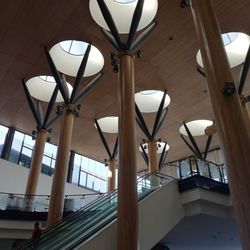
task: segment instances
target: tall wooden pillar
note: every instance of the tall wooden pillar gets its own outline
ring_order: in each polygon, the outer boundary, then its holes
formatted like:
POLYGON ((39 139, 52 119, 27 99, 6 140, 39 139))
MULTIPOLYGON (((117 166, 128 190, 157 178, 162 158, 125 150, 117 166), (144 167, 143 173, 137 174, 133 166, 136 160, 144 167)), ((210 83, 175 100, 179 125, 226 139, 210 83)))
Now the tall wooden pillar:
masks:
POLYGON ((148 150, 149 166, 149 170, 151 173, 156 171, 158 170, 158 166, 157 162, 158 164, 157 155, 157 148, 156 139, 151 139, 153 140, 148 141, 148 150))
POLYGON ((116 186, 116 160, 117 159, 113 158, 109 160, 109 166, 110 176, 108 178, 108 191, 110 192, 114 190, 115 190, 116 186))
POLYGON ((68 170, 69 157, 73 127, 74 115, 72 111, 73 109, 72 104, 65 104, 62 118, 59 138, 57 154, 52 186, 48 215, 48 226, 50 226, 62 219, 64 206, 64 202, 65 188, 68 170))
POLYGON ((47 136, 47 130, 45 129, 41 129, 37 131, 37 138, 35 144, 34 150, 33 152, 31 164, 28 178, 26 187, 25 196, 28 197, 36 194, 37 187, 42 165, 43 154, 47 136))
POLYGON ((250 184, 249 180, 250 176, 250 167, 249 169, 250 156, 249 152, 250 146, 250 140, 247 126, 244 121, 244 114, 242 108, 240 99, 236 90, 234 94, 226 96, 223 92, 225 85, 233 83, 233 79, 222 41, 220 31, 213 6, 210 0, 191 0, 192 13, 199 42, 207 79, 210 96, 220 139, 224 153, 229 177, 229 181, 236 217, 240 231, 240 234, 243 250, 250 250, 250 184))
POLYGON ((137 196, 137 190, 136 175, 137 171, 136 160, 136 147, 135 124, 135 111, 134 88, 134 59, 133 55, 125 54, 120 54, 119 77, 119 92, 118 96, 119 104, 119 161, 118 184, 118 235, 117 250, 138 250, 138 219, 137 196))

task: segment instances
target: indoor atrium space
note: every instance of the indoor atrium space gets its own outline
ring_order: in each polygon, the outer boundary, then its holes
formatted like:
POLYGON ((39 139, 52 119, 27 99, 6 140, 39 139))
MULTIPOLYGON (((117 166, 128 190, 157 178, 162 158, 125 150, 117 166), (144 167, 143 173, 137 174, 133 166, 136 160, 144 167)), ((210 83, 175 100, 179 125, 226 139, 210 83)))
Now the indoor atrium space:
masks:
POLYGON ((250 1, 240 0, 62 0, 21 0, 17 1, 2 1, 0 11, 0 242, 0 250, 207 250, 250 250, 250 105, 250 1))

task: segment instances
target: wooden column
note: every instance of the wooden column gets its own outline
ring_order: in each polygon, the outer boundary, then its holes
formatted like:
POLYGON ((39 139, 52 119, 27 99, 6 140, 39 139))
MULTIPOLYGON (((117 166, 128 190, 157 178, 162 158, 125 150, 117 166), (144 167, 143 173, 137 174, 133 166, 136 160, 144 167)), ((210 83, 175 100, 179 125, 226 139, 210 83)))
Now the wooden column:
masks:
POLYGON ((242 108, 240 99, 236 91, 234 94, 226 96, 222 93, 225 83, 233 83, 233 79, 229 65, 221 38, 220 31, 211 0, 191 0, 191 5, 196 31, 197 33, 206 74, 212 107, 214 112, 216 123, 225 158, 229 177, 229 181, 236 217, 240 231, 240 234, 243 250, 250 250, 250 180, 250 167, 249 169, 250 157, 249 151, 250 147, 250 140, 247 126, 244 121, 244 114, 242 108))
POLYGON ((157 171, 158 169, 157 151, 156 139, 151 139, 153 140, 148 141, 148 150, 149 166, 149 170, 151 173, 157 171))
POLYGON ((110 159, 109 162, 109 170, 111 174, 112 175, 108 177, 108 191, 110 192, 114 190, 115 190, 116 186, 116 181, 115 183, 116 177, 116 159, 110 159))
POLYGON ((39 177, 41 172, 42 162, 45 144, 46 143, 47 133, 46 129, 41 129, 37 131, 37 137, 34 148, 32 158, 29 174, 26 186, 25 196, 28 197, 36 194, 36 192, 38 184, 39 177))
POLYGON ((58 145, 56 161, 51 193, 50 200, 48 215, 48 226, 50 226, 61 220, 63 215, 64 203, 65 187, 68 170, 69 157, 73 127, 74 115, 72 111, 73 109, 72 104, 65 104, 63 116, 61 121, 61 125, 58 145))
POLYGON ((117 250, 138 250, 138 219, 137 196, 137 188, 136 175, 137 171, 136 160, 136 148, 135 125, 135 111, 134 88, 134 59, 133 55, 124 54, 120 55, 119 76, 119 92, 118 96, 119 106, 119 156, 118 189, 118 233, 117 250))

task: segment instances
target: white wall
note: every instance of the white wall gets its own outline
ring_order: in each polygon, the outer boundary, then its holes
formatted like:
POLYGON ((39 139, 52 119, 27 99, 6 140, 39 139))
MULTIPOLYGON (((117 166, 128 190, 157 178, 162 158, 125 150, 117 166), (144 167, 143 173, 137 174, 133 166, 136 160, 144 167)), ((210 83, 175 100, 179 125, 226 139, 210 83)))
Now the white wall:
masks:
MULTIPOLYGON (((0 192, 14 193, 18 193, 23 194, 25 191, 28 176, 29 172, 29 169, 10 162, 2 159, 0 159, 0 192)), ((45 175, 44 174, 40 174, 39 182, 37 192, 37 194, 42 195, 49 195, 51 190, 52 181, 53 177, 45 175)), ((66 183, 66 187, 65 192, 66 195, 75 194, 79 194, 94 193, 94 192, 72 184, 66 183)))
MULTIPOLYGON (((184 210, 181 203, 180 195, 178 189, 178 185, 176 180, 174 180, 148 196, 139 204, 139 238, 140 250, 149 250, 165 236, 184 216, 184 210)), ((110 224, 104 228, 89 240, 88 242, 81 246, 76 247, 75 249, 84 250, 94 250, 98 249, 107 250, 116 250, 116 228, 117 222, 115 219, 115 222, 110 224)))

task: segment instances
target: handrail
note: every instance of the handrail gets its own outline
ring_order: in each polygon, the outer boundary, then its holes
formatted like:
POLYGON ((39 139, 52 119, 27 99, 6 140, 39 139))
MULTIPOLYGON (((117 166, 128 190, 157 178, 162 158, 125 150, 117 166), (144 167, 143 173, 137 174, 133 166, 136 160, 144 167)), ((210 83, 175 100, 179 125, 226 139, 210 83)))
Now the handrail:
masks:
MULTIPOLYGON (((59 228, 63 227, 64 223, 65 223, 78 217, 80 213, 87 209, 89 210, 89 209, 93 208, 95 204, 96 204, 104 197, 106 198, 107 197, 111 196, 117 190, 115 190, 111 192, 103 195, 103 196, 99 196, 99 197, 88 204, 75 212, 67 216, 59 221, 55 224, 50 226, 44 230, 41 236, 41 239, 46 237, 48 234, 53 232, 53 230, 59 228)), ((20 247, 25 247, 32 243, 32 239, 26 241, 24 245, 20 247)), ((26 249, 24 248, 19 248, 22 249, 26 249)))
MULTIPOLYGON (((75 239, 75 242, 70 241, 70 243, 66 246, 67 248, 65 249, 73 249, 82 242, 86 240, 89 236, 93 235, 93 232, 91 232, 85 237, 81 237, 81 239, 75 237, 73 240, 75 239)), ((146 174, 144 178, 141 179, 144 180, 153 176, 155 176, 161 178, 161 179, 164 178, 167 180, 175 180, 172 177, 161 173, 158 171, 154 171, 156 172, 146 174)), ((138 196, 138 201, 142 200, 144 198, 151 193, 157 189, 153 188, 153 189, 147 191, 143 193, 139 193, 138 196)), ((102 227, 111 222, 116 216, 115 214, 114 216, 110 216, 112 217, 107 221, 103 222, 99 227, 98 226, 94 233, 102 227)), ((77 231, 78 237, 81 235, 81 234, 82 233, 77 231)), ((169 183, 169 182, 165 182, 164 185, 170 184, 169 183)), ((159 188, 161 187, 162 183, 159 183, 159 188)), ((57 249, 59 249, 58 247, 57 249)), ((60 245, 59 246, 60 248, 60 245)))
MULTIPOLYGON (((100 202, 100 198, 101 199, 104 197, 105 197, 106 200, 107 195, 104 195, 104 196, 100 196, 96 199, 89 203, 85 206, 81 208, 73 213, 69 215, 64 218, 63 218, 55 224, 50 226, 49 228, 48 226, 44 232, 45 233, 50 230, 56 227, 62 223, 66 220, 70 220, 71 218, 76 217, 82 212, 87 209, 91 209, 96 203, 100 202)), ((112 193, 115 191, 111 191, 113 192, 108 193, 108 195, 114 194, 112 193)))
MULTIPOLYGON (((77 211, 68 216, 63 220, 62 220, 48 228, 42 233, 40 240, 41 244, 45 241, 43 240, 49 240, 54 237, 54 232, 59 232, 63 230, 65 236, 67 236, 71 238, 76 236, 77 238, 78 236, 76 232, 72 237, 71 234, 73 232, 68 233, 66 228, 70 228, 76 221, 80 221, 80 218, 83 222, 84 223, 77 226, 76 225, 77 229, 79 227, 84 227, 84 231, 85 230, 94 226, 95 224, 91 222, 89 225, 88 219, 84 221, 89 215, 88 211, 96 211, 100 208, 104 207, 109 204, 116 199, 117 199, 117 190, 112 191, 112 192, 105 194, 94 200, 90 203, 77 211), (86 212, 86 214, 83 213, 86 212)), ((160 174, 159 178, 171 179, 169 178, 172 178, 168 176, 163 174, 156 171, 157 172, 145 174, 144 176, 140 177, 139 177, 137 181, 138 185, 145 180, 154 175, 160 174)), ((18 249, 28 249, 28 247, 32 244, 32 240, 27 240, 24 244, 20 245, 18 249)), ((102 213, 101 209, 97 214, 99 216, 103 217, 102 213)), ((140 196, 144 194, 139 192, 138 197, 142 197, 140 196)), ((155 190, 154 187, 151 191, 155 190)), ((83 230, 82 228, 80 231, 83 230)), ((143 185, 145 185, 144 182, 143 185)), ((108 210, 109 212, 109 207, 108 210)), ((75 232, 75 227, 74 230, 75 232)))
MULTIPOLYGON (((68 239, 66 241, 69 242, 71 242, 71 240, 75 239, 81 235, 82 235, 84 229, 84 232, 96 225, 96 219, 95 221, 91 221, 91 223, 90 224, 86 222, 86 223, 74 227, 74 232, 65 230, 64 239, 68 239)), ((138 182, 139 183, 151 176, 155 176, 160 177, 156 175, 160 174, 161 175, 160 178, 170 179, 169 177, 163 174, 161 174, 156 171, 157 172, 146 174, 145 177, 141 178, 140 179, 138 182)), ((102 207, 109 203, 117 198, 117 192, 116 192, 113 197, 104 203, 100 204, 96 209, 98 210, 98 207, 102 207)), ((62 243, 60 239, 55 242, 54 241, 50 243, 49 247, 55 244, 60 244, 56 246, 58 247, 62 246, 64 246, 64 240, 62 243)), ((116 209, 116 205, 115 207, 108 208, 108 213, 104 212, 106 214, 105 215, 109 216, 109 215, 113 218, 111 215, 116 209)), ((102 211, 101 211, 96 214, 95 219, 96 217, 98 218, 101 214, 102 219, 102 221, 104 216, 102 211)), ((145 194, 146 193, 139 193, 138 196, 139 198, 145 194)), ((104 224, 106 223, 106 219, 104 223, 103 221, 102 224, 104 224)), ((149 192, 151 192, 156 189, 153 189, 149 192)), ((77 241, 78 243, 80 242, 78 241, 77 241)), ((81 240, 82 242, 82 237, 81 240)))
MULTIPOLYGON (((50 195, 42 194, 31 195, 27 195, 22 193, 18 193, 10 192, 12 193, 4 192, 0 192, 0 194, 15 195, 32 197, 34 196, 34 197, 38 196, 36 197, 50 197, 50 195)), ((70 194, 64 195, 66 197, 71 196, 69 197, 73 196, 71 197, 80 196, 87 196, 96 195, 100 194, 101 195, 106 193, 99 192, 95 192, 97 193, 93 193, 79 194, 70 194)))

